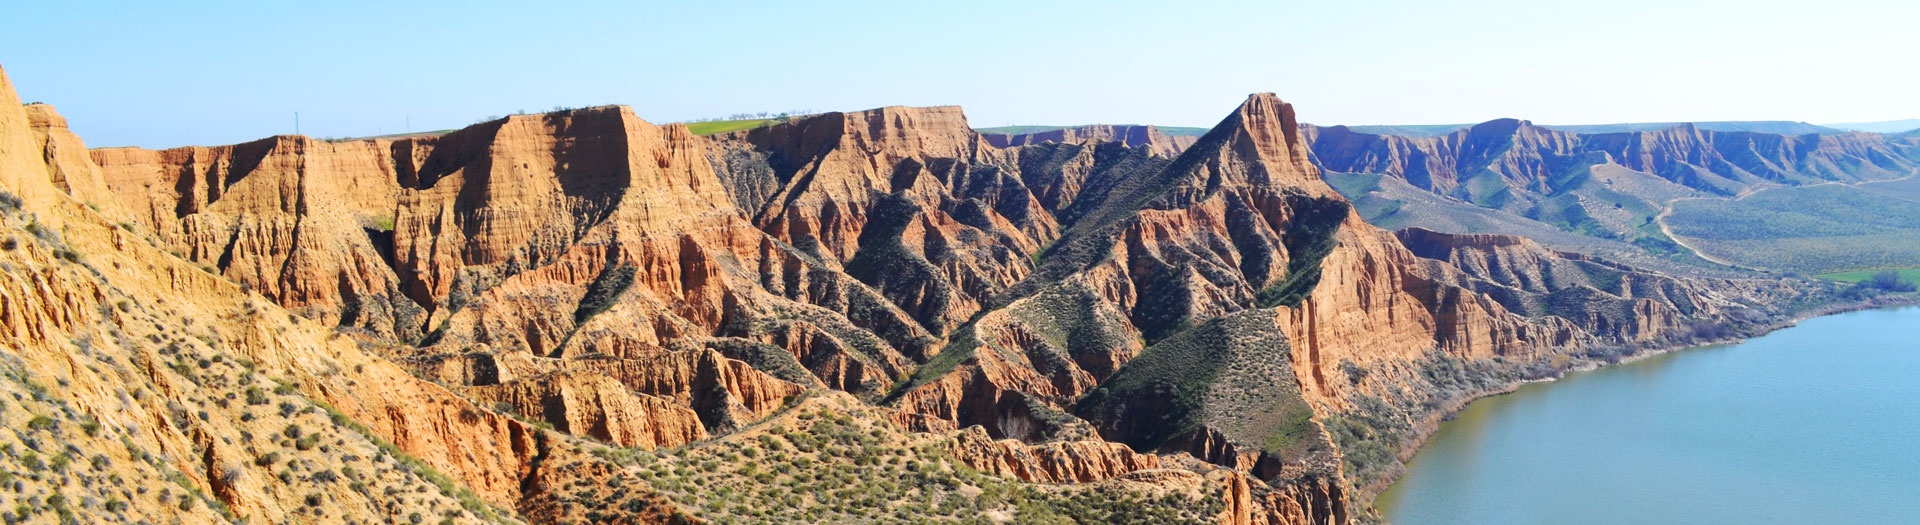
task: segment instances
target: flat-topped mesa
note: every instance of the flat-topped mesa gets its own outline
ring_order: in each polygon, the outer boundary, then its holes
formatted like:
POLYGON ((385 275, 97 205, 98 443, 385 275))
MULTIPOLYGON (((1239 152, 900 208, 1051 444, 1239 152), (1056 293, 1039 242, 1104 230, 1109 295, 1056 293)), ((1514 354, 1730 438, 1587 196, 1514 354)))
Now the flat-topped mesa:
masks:
POLYGON ((1054 143, 1088 145, 1103 143, 1118 143, 1133 148, 1145 148, 1149 155, 1167 158, 1175 157, 1199 139, 1197 135, 1171 135, 1153 125, 1110 125, 1098 124, 1022 133, 986 133, 980 134, 987 142, 997 147, 1006 148, 1037 144, 1054 143))
MULTIPOLYGON (((1012 165, 1007 159, 973 132, 959 106, 922 108, 890 107, 848 113, 830 112, 790 122, 717 136, 720 141, 741 143, 769 156, 771 186, 778 188, 756 209, 747 210, 760 227, 783 241, 803 247, 817 244, 820 254, 840 262, 851 259, 860 246, 859 234, 865 229, 877 197, 896 192, 918 201, 932 201, 945 194, 972 195, 975 184, 970 167, 976 164, 1012 165)), ((1051 234, 1052 222, 1043 209, 1027 209, 1024 202, 1005 202, 996 195, 985 194, 1001 222, 1012 222, 1021 237, 1051 234)), ((985 180, 987 186, 1018 184, 1017 176, 1006 180, 985 180)))
POLYGON ((1902 176, 1919 166, 1913 145, 1885 135, 1865 133, 1792 135, 1746 131, 1716 131, 1685 123, 1648 130, 1595 133, 1569 132, 1516 119, 1497 119, 1438 136, 1414 137, 1357 132, 1342 126, 1306 128, 1316 161, 1328 171, 1390 175, 1432 192, 1482 202, 1504 202, 1522 210, 1531 202, 1584 183, 1585 178, 1564 176, 1583 167, 1611 163, 1696 190, 1729 195, 1751 185, 1777 183, 1800 184, 1836 180, 1861 180, 1902 176), (1484 172, 1500 175, 1500 181, 1465 182, 1484 172), (1509 188, 1520 194, 1513 196, 1498 195, 1509 188))
MULTIPOLYGON (((890 106, 860 111, 823 113, 769 126, 727 133, 715 137, 725 140, 739 140, 787 151, 812 152, 851 146, 873 157, 875 166, 890 168, 891 161, 914 157, 967 158, 978 149, 978 136, 969 126, 962 108, 958 106, 913 107, 890 106)), ((886 179, 878 179, 874 187, 886 188, 886 179)))
POLYGON ((123 210, 186 259, 205 265, 305 315, 380 332, 417 335, 417 327, 423 323, 421 308, 399 292, 403 281, 392 271, 390 251, 380 242, 390 238, 398 192, 390 141, 326 142, 300 136, 278 136, 241 144, 216 147, 187 147, 156 151, 133 148, 104 148, 90 152, 123 210))

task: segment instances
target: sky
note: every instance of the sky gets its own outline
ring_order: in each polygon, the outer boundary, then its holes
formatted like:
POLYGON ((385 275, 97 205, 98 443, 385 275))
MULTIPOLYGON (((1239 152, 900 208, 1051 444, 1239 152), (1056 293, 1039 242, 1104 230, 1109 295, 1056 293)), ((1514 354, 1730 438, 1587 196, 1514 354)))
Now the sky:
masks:
POLYGON ((648 121, 661 123, 757 112, 854 110, 891 105, 962 105, 973 125, 1128 123, 1210 127, 1253 92, 1274 92, 1295 106, 1302 121, 1323 124, 1452 124, 1512 116, 1546 124, 1731 120, 1866 122, 1920 117, 1920 75, 1913 36, 1920 2, 1850 0, 1348 1, 814 2, 100 2, 10 2, 0 23, 0 61, 24 100, 52 103, 90 145, 163 147, 236 143, 295 130, 323 138, 457 128, 490 116, 563 107, 626 103, 648 121))

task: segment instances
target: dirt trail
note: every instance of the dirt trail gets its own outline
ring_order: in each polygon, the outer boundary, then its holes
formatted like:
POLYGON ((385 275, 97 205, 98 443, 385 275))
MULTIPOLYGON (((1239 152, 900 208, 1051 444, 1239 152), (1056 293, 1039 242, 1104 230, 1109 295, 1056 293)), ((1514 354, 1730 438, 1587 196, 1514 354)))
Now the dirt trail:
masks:
MULTIPOLYGON (((1674 233, 1666 219, 1672 214, 1675 204, 1681 201, 1692 200, 1717 199, 1717 197, 1684 197, 1667 201, 1661 212, 1655 217, 1655 221, 1659 226, 1662 233, 1679 245, 1689 250, 1702 259, 1719 264, 1737 268, 1760 270, 1759 268, 1737 264, 1731 261, 1710 255, 1684 238, 1674 233)), ((1796 186, 1773 184, 1745 188, 1727 201, 1740 201, 1760 192, 1777 189, 1790 188, 1806 188, 1838 184, 1858 187, 1870 184, 1894 182, 1908 180, 1920 175, 1920 169, 1916 169, 1913 173, 1900 178, 1866 181, 1846 182, 1830 181, 1813 184, 1796 186)))

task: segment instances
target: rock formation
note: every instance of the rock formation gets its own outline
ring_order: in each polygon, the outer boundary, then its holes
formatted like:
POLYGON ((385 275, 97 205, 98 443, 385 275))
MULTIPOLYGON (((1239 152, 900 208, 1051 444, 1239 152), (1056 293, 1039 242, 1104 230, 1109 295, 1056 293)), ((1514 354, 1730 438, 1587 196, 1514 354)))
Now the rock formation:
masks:
MULTIPOLYGON (((691 488, 704 480, 814 482, 840 475, 806 469, 840 462, 958 487, 953 502, 1011 485, 1053 502, 1111 489, 1168 516, 1236 523, 1350 523, 1377 475, 1342 456, 1356 434, 1431 418, 1434 408, 1588 360, 1595 349, 1646 348, 1751 329, 1755 316, 1819 292, 1818 286, 1769 279, 1677 277, 1508 237, 1384 231, 1365 222, 1312 164, 1322 142, 1355 151, 1353 165, 1428 174, 1436 187, 1465 188, 1459 166, 1490 165, 1514 186, 1549 191, 1559 163, 1607 142, 1505 122, 1427 141, 1341 139, 1333 129, 1301 128, 1289 104, 1259 93, 1201 138, 1172 137, 1150 127, 1099 127, 997 139, 972 132, 959 108, 891 108, 824 114, 709 138, 646 122, 620 106, 505 117, 439 136, 333 141, 286 135, 232 146, 86 150, 51 109, 0 98, 0 186, 9 198, 0 334, 22 377, 73 387, 33 409, 96 419, 107 432, 86 450, 112 448, 121 437, 158 457, 125 475, 160 480, 177 471, 232 517, 176 505, 138 516, 155 519, 289 521, 396 515, 410 503, 322 479, 340 475, 370 487, 441 484, 428 509, 504 520, 650 522, 745 516, 691 488), (1437 364, 1483 366, 1466 388, 1430 372, 1437 364), (782 453, 788 471, 763 472, 747 450, 782 453), (366 456, 406 468, 354 465, 366 456)), ((1655 140, 1603 151, 1617 159, 1667 147, 1655 140)), ((1807 145, 1752 143, 1754 150, 1806 151, 1807 145)), ((846 500, 893 513, 881 497, 846 500)), ((1814 150, 1870 156, 1852 145, 1814 150)))
POLYGON ((1172 135, 1152 125, 1090 125, 1084 126, 1014 134, 998 133, 984 133, 980 135, 994 146, 1004 148, 1049 143, 1088 145, 1103 143, 1117 143, 1132 148, 1144 148, 1149 155, 1170 158, 1176 156, 1199 139, 1196 135, 1172 135))
MULTIPOLYGON (((87 207, 82 175, 97 168, 65 148, 79 147, 40 109, 36 127, 0 73, 0 192, 6 192, 1 261, 8 269, 0 286, 0 331, 11 387, 31 390, 38 417, 11 434, 22 459, 37 453, 58 454, 57 469, 78 458, 91 458, 91 476, 111 474, 134 485, 105 485, 101 494, 52 499, 72 489, 45 487, 30 511, 64 515, 78 510, 192 522, 336 520, 405 515, 410 512, 512 521, 514 508, 538 520, 524 487, 560 466, 590 460, 575 445, 546 436, 532 426, 489 412, 372 354, 324 325, 296 317, 235 285, 149 243, 147 235, 87 207), (395 496, 412 486, 424 493, 404 500, 395 496)), ((668 514, 656 511, 629 514, 647 521, 663 521, 668 514)), ((645 491, 633 493, 635 502, 656 497, 645 491)))

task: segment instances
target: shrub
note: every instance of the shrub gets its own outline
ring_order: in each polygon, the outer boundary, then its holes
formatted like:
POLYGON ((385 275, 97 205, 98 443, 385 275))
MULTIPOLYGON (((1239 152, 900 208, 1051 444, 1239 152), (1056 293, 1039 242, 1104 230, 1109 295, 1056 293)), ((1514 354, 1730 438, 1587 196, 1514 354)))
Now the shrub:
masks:
POLYGON ((616 298, 631 285, 636 269, 632 266, 623 266, 602 272, 589 287, 574 315, 576 324, 582 324, 588 319, 611 308, 616 298))
POLYGON ((1883 270, 1875 273, 1867 280, 1863 284, 1885 291, 1896 292, 1911 292, 1917 289, 1915 284, 1902 278, 1896 270, 1883 270))

